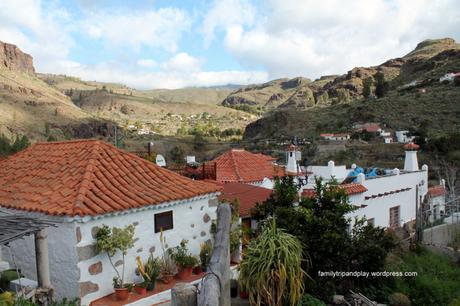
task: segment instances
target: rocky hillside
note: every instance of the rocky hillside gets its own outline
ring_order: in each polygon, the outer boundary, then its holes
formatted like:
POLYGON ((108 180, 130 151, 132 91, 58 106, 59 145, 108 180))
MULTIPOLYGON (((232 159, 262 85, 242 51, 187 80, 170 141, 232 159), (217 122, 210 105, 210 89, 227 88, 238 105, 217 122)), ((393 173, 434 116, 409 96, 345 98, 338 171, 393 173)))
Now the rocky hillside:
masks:
POLYGON ((338 103, 347 103, 355 99, 362 98, 363 94, 364 83, 367 79, 372 85, 373 90, 376 83, 376 76, 378 72, 382 73, 392 89, 418 79, 437 78, 452 70, 460 70, 460 45, 450 38, 445 39, 427 40, 419 43, 413 51, 402 57, 389 60, 379 65, 370 67, 357 67, 340 76, 325 76, 311 82, 307 79, 301 78, 276 80, 260 85, 247 86, 231 93, 221 104, 228 106, 248 110, 267 110, 292 108, 299 109, 306 109, 331 105, 338 103))
POLYGON ((390 60, 378 66, 363 68, 354 68, 346 74, 336 77, 329 77, 320 84, 321 78, 306 85, 311 88, 316 99, 314 107, 306 108, 278 108, 268 113, 261 119, 248 125, 244 136, 246 139, 288 137, 296 136, 316 138, 320 132, 338 132, 350 131, 353 123, 379 122, 391 129, 425 129, 428 134, 433 135, 445 134, 460 129, 460 88, 451 84, 440 84, 439 78, 449 72, 460 72, 460 46, 452 39, 447 38, 436 40, 427 40, 418 44, 414 50, 403 57, 390 60), (376 99, 363 99, 363 80, 370 79, 374 85, 376 72, 382 72, 388 84, 388 91, 384 98, 376 99), (349 97, 345 102, 337 99, 339 92, 342 97, 349 97), (327 95, 328 100, 317 99, 323 95, 327 95))
POLYGON ((0 67, 8 69, 8 70, 17 71, 33 74, 36 72, 33 66, 33 59, 30 55, 23 52, 16 46, 12 44, 6 43, 0 41, 0 67))
POLYGON ((26 135, 35 140, 44 140, 51 136, 56 138, 79 137, 91 137, 106 129, 107 123, 103 122, 76 106, 66 95, 45 83, 36 76, 31 56, 22 52, 17 46, 0 42, 0 133, 10 137, 17 135, 26 135))

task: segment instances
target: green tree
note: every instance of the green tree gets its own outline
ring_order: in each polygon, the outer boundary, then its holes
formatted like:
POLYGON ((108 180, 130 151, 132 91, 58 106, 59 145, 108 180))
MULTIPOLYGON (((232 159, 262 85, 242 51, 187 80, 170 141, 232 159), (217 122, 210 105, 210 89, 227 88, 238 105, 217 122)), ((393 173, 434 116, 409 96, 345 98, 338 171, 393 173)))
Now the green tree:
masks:
POLYGON ((174 163, 180 164, 184 163, 184 153, 182 149, 180 147, 176 146, 172 148, 169 153, 170 153, 171 159, 174 163))
POLYGON ((299 239, 302 243, 305 253, 309 255, 311 263, 309 267, 304 263, 304 267, 314 279, 306 279, 305 287, 308 287, 313 295, 326 300, 336 292, 347 292, 353 285, 358 286, 366 286, 355 279, 318 277, 319 271, 380 271, 383 267, 383 259, 393 246, 391 238, 383 229, 365 225, 364 220, 356 220, 354 227, 347 215, 355 209, 349 204, 348 197, 344 190, 334 181, 327 183, 317 180, 314 197, 298 199, 297 186, 291 177, 275 180, 274 194, 265 202, 256 206, 252 215, 262 224, 271 218, 276 219, 278 226, 299 239))
POLYGON ((373 82, 371 77, 367 77, 363 82, 363 95, 367 100, 371 94, 371 90, 372 82, 373 82))
POLYGON ((375 95, 379 98, 381 98, 385 96, 389 89, 389 84, 385 79, 385 77, 383 73, 381 72, 377 72, 375 76, 376 80, 376 82, 375 95))
POLYGON ((98 231, 96 235, 96 248, 98 252, 105 252, 107 255, 112 266, 115 271, 117 276, 114 280, 114 288, 122 288, 124 284, 125 260, 125 256, 127 255, 127 251, 134 246, 134 236, 135 230, 134 226, 131 224, 121 229, 116 227, 110 228, 106 225, 103 225, 98 231), (119 250, 122 256, 122 270, 121 275, 113 262, 113 258, 119 250))

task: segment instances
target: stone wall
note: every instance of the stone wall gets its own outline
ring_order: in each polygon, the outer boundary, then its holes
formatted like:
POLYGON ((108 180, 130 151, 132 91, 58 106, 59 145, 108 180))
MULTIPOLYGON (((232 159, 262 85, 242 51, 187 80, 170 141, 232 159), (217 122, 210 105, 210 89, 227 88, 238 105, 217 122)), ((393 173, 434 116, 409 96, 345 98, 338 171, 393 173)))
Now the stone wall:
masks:
POLYGON ((439 246, 446 246, 451 243, 456 236, 460 235, 460 224, 443 224, 436 226, 423 230, 423 243, 425 244, 439 246))
MULTIPOLYGON (((133 282, 142 281, 135 274, 136 263, 135 259, 138 255, 145 261, 151 252, 156 256, 161 256, 160 233, 154 233, 154 214, 173 210, 173 219, 174 229, 164 231, 167 247, 173 247, 179 244, 182 239, 187 239, 189 249, 193 254, 198 255, 200 250, 200 244, 211 239, 210 229, 212 221, 216 218, 216 212, 217 202, 215 197, 207 196, 190 200, 180 201, 176 203, 152 206, 152 209, 104 217, 77 224, 75 235, 77 242, 78 268, 80 273, 79 283, 79 293, 82 305, 88 305, 92 301, 113 292, 112 279, 116 274, 111 265, 106 254, 96 254, 94 238, 98 228, 105 224, 111 227, 123 227, 130 224, 135 225, 135 245, 128 253, 125 260, 125 282, 133 282)), ((114 259, 115 264, 121 272, 122 265, 121 255, 117 254, 114 259)))

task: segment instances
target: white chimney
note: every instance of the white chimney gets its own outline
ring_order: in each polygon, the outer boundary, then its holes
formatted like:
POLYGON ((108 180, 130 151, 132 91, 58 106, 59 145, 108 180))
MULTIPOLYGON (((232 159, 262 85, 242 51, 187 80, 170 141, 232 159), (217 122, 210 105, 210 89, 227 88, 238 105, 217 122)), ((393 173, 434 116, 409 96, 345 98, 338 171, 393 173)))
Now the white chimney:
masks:
POLYGON ((417 155, 417 151, 419 147, 418 145, 413 143, 408 143, 410 144, 404 145, 405 152, 405 156, 404 171, 408 171, 409 172, 414 171, 418 171, 419 169, 417 155))
POLYGON ((328 164, 329 176, 331 177, 335 175, 335 162, 331 160, 331 161, 328 162, 328 164))
POLYGON ((361 184, 365 181, 365 177, 364 173, 359 173, 357 176, 356 182, 360 184, 361 184))
POLYGON ((444 187, 445 189, 445 179, 441 179, 440 181, 440 185, 444 187))
POLYGON ((297 175, 298 173, 298 169, 296 157, 296 147, 297 146, 291 145, 287 148, 287 160, 286 173, 289 175, 297 175))
POLYGON ((194 163, 196 162, 195 157, 196 156, 192 156, 188 155, 187 157, 186 155, 186 163, 189 164, 194 163))

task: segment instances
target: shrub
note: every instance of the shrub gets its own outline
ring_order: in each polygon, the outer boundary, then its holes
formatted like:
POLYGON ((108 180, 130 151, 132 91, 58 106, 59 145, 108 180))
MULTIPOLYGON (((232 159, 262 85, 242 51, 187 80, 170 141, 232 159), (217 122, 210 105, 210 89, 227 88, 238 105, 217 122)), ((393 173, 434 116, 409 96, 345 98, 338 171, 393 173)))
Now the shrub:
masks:
POLYGON ((388 299, 389 303, 390 306, 411 306, 411 302, 409 298, 405 295, 401 293, 394 293, 390 295, 388 299))
POLYGON ((275 306, 282 305, 297 305, 303 293, 304 288, 303 283, 303 279, 306 274, 303 270, 301 266, 303 259, 302 246, 299 240, 295 237, 277 228, 275 220, 271 220, 263 229, 260 235, 255 239, 251 240, 239 268, 240 273, 239 280, 241 288, 249 293, 249 297, 251 305, 271 305, 275 306))
POLYGON ((183 268, 193 267, 197 265, 198 261, 197 258, 190 254, 188 250, 187 245, 188 241, 186 240, 182 240, 179 246, 177 246, 168 250, 168 252, 171 257, 177 264, 179 266, 183 268))
POLYGON ((326 306, 326 304, 322 301, 316 298, 309 294, 305 294, 300 301, 298 305, 299 306, 326 306))
POLYGON ((122 229, 116 227, 110 228, 106 225, 103 225, 103 227, 99 229, 96 235, 96 248, 100 254, 100 252, 105 252, 107 255, 111 264, 117 275, 118 276, 114 278, 113 283, 115 288, 122 288, 124 284, 123 275, 124 277, 125 257, 128 250, 134 246, 134 233, 135 229, 133 225, 129 225, 122 229), (118 251, 121 251, 123 264, 122 272, 121 276, 114 264, 112 259, 118 251))

